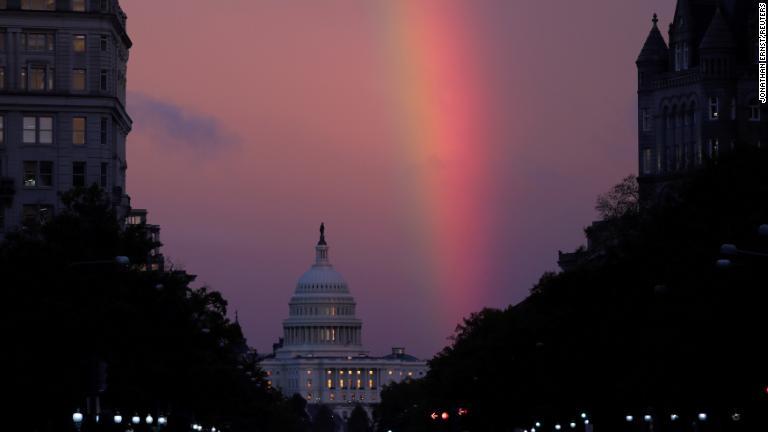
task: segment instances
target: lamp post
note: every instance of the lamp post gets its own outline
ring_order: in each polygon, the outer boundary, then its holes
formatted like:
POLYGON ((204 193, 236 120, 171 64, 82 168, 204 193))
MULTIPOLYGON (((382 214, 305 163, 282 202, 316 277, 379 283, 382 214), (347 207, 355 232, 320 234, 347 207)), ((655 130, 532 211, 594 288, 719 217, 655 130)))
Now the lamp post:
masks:
POLYGON ((76 429, 79 431, 81 428, 84 420, 84 416, 83 415, 78 408, 72 415, 72 420, 74 424, 76 429))

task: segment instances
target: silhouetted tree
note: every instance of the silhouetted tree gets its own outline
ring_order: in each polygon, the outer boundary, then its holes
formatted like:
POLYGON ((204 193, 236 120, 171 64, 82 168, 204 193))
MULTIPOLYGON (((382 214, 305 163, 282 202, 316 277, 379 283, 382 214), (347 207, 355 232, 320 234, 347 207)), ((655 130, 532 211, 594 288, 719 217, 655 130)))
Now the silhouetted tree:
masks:
POLYGON ((608 192, 599 196, 597 200, 596 209, 602 218, 607 220, 620 218, 626 216, 636 215, 638 213, 640 200, 637 179, 633 174, 624 178, 620 183, 616 185, 608 192))
POLYGON ((324 405, 321 405, 316 413, 313 421, 312 430, 314 432, 336 432, 336 420, 332 410, 328 407, 324 405))
POLYGON ((279 395, 268 389, 250 356, 240 326, 227 318, 227 302, 218 292, 189 286, 195 277, 183 272, 143 272, 115 261, 115 256, 127 256, 140 263, 154 246, 143 226, 122 228, 108 199, 99 188, 76 189, 62 196, 63 211, 46 224, 29 226, 9 234, 0 245, 0 294, 4 298, 0 324, 4 335, 3 356, 7 366, 2 388, 12 397, 4 406, 15 415, 5 418, 3 427, 14 430, 62 431, 69 425, 73 409, 85 409, 85 396, 99 393, 103 409, 170 414, 174 428, 193 418, 207 424, 218 424, 232 430, 276 430, 289 416, 279 417, 275 413, 286 411, 279 395))
POLYGON ((371 428, 370 419, 366 411, 360 405, 356 405, 351 413, 347 424, 348 432, 370 432, 371 428))
POLYGON ((544 275, 526 300, 502 310, 487 309, 472 315, 459 326, 451 344, 430 361, 430 371, 424 379, 385 387, 377 414, 378 430, 429 431, 429 411, 465 406, 469 413, 461 420, 466 430, 503 431, 515 426, 529 426, 537 419, 550 423, 568 421, 584 409, 601 428, 621 430, 624 414, 652 409, 668 415, 672 408, 689 418, 704 408, 710 413, 714 424, 736 406, 743 412, 746 430, 758 430, 766 415, 768 377, 761 359, 768 357, 768 347, 754 331, 763 328, 764 307, 768 302, 768 266, 763 262, 745 257, 728 272, 715 267, 721 243, 733 243, 746 248, 768 248, 756 235, 756 227, 768 221, 768 183, 768 151, 750 151, 723 158, 673 187, 676 199, 635 213, 634 186, 618 187, 605 215, 621 217, 609 246, 600 251, 600 258, 568 272, 544 275))

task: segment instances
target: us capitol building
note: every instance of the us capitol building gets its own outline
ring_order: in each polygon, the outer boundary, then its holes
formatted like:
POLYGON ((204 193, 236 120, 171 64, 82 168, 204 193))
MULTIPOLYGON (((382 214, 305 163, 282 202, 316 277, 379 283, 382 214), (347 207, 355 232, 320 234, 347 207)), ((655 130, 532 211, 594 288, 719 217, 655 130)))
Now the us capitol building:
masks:
POLYGON ((371 415, 373 406, 379 403, 381 387, 391 383, 423 377, 427 371, 426 362, 405 353, 404 348, 393 348, 392 353, 382 357, 372 357, 364 348, 362 341, 362 321, 355 316, 356 303, 344 279, 329 262, 328 249, 324 234, 324 225, 321 225, 319 242, 316 247, 316 259, 310 269, 301 276, 289 304, 289 316, 283 323, 284 336, 275 346, 274 353, 261 361, 261 366, 267 375, 268 384, 278 389, 286 396, 298 394, 305 398, 309 404, 325 404, 343 419, 347 419, 355 405, 359 404, 371 415))

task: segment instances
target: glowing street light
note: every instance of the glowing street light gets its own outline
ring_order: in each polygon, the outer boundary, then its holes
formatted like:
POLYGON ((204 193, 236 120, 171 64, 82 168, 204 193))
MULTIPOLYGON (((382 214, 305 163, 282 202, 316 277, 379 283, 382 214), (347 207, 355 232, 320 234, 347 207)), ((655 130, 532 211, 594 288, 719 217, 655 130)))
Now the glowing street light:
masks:
POLYGON ((113 416, 113 420, 115 424, 121 424, 123 420, 123 418, 118 412, 113 416))
POLYGON ((679 420, 679 416, 676 414, 671 414, 670 416, 670 420, 674 422, 679 420))
POLYGON ((161 426, 165 426, 167 423, 167 419, 165 416, 161 415, 158 418, 158 425, 161 426))
POLYGON ((141 421, 141 420, 137 413, 136 415, 132 416, 131 421, 134 425, 138 425, 141 421))
POLYGON ((634 417, 631 415, 627 415, 625 418, 626 421, 628 422, 632 422, 634 421, 634 417))
POLYGON ((699 421, 706 421, 708 417, 706 413, 699 413, 698 416, 699 421))

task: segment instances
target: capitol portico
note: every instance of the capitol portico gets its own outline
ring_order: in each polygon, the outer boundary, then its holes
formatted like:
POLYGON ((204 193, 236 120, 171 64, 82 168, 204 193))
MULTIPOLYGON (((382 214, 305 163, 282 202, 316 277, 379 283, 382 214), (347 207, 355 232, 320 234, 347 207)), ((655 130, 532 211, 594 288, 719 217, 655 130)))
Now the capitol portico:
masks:
POLYGON ((356 303, 343 277, 330 264, 324 228, 321 224, 319 241, 316 246, 315 264, 301 276, 289 304, 289 316, 283 323, 284 336, 276 346, 273 354, 262 360, 261 365, 267 375, 268 384, 280 390, 287 397, 298 393, 311 404, 326 404, 342 418, 347 418, 356 403, 362 406, 371 414, 372 406, 380 402, 380 392, 383 386, 406 379, 423 377, 427 370, 426 362, 406 354, 404 348, 393 348, 392 353, 381 357, 373 357, 364 349, 362 337, 362 322, 355 314, 356 303))

